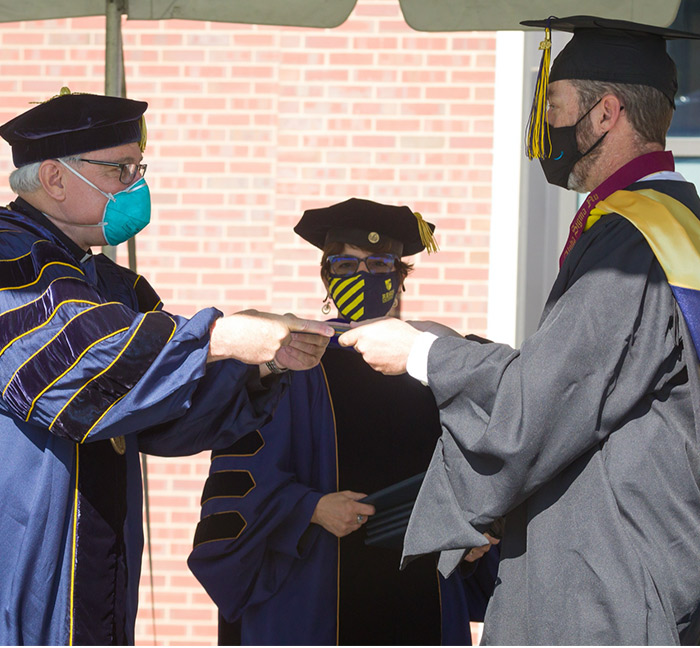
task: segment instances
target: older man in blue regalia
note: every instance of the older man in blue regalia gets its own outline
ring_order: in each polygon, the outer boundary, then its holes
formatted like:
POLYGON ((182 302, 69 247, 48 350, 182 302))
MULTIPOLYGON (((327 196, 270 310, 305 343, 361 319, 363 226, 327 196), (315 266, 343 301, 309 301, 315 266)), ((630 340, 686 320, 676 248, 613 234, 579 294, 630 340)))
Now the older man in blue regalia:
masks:
POLYGON ((226 317, 211 307, 188 319, 163 312, 158 296, 143 278, 100 255, 93 255, 90 247, 124 242, 149 223, 150 197, 144 176, 145 102, 65 91, 33 108, 0 127, 0 134, 11 146, 15 167, 9 183, 19 197, 0 212, 0 437, 2 505, 0 509, 0 644, 133 644, 143 537, 139 451, 160 455, 185 455, 228 445, 268 420, 284 387, 286 369, 304 369, 316 365, 333 330, 325 324, 250 310, 226 317))

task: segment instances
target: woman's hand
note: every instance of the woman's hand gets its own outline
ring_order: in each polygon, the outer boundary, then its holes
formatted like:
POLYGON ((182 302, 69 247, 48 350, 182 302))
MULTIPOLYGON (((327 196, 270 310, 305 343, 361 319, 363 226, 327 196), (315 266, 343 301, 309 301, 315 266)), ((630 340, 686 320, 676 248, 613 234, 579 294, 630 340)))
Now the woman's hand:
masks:
POLYGON ((474 562, 482 557, 490 550, 491 546, 498 544, 500 540, 493 537, 487 533, 483 535, 488 542, 486 544, 476 547, 471 548, 464 556, 464 560, 468 562, 474 562))
POLYGON ((358 530, 367 520, 369 516, 375 514, 375 509, 372 505, 359 502, 367 494, 347 491, 335 492, 324 495, 319 501, 312 517, 311 522, 319 525, 337 537, 343 537, 354 531, 358 530))

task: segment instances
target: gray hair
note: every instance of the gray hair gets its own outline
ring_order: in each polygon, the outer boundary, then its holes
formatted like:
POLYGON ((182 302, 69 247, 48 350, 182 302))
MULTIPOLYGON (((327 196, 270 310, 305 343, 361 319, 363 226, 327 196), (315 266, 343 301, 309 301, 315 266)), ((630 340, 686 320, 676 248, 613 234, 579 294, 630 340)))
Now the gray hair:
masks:
MULTIPOLYGON (((41 183, 39 179, 39 170, 42 160, 19 167, 10 173, 9 180, 10 188, 15 194, 19 195, 32 193, 41 188, 41 183)), ((80 155, 72 155, 58 159, 67 164, 80 164, 80 155)))
POLYGON ((646 85, 611 83, 587 80, 570 80, 577 91, 579 100, 579 106, 582 112, 588 109, 605 94, 612 94, 616 96, 624 107, 628 119, 635 131, 641 144, 657 143, 665 147, 667 134, 673 114, 673 107, 667 97, 657 89, 646 85))

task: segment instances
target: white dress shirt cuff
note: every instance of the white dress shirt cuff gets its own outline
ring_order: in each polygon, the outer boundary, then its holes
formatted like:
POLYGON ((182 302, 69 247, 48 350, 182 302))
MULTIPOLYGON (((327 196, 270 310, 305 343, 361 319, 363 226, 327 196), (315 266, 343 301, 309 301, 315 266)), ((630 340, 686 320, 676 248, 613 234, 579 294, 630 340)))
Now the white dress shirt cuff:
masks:
POLYGON ((429 332, 421 332, 414 342, 408 357, 406 367, 407 373, 425 385, 428 385, 428 357, 430 349, 437 336, 429 332))

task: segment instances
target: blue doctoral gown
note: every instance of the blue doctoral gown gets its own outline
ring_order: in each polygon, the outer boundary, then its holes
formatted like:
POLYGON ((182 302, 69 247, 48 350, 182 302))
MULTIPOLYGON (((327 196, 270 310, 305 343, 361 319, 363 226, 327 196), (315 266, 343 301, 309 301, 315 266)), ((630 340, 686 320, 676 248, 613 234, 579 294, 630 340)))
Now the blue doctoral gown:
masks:
POLYGON ((271 422, 226 449, 213 452, 210 474, 202 496, 202 512, 188 564, 221 611, 220 641, 256 645, 310 645, 411 643, 471 644, 469 621, 482 619, 496 573, 497 551, 490 552, 470 579, 457 572, 447 580, 438 575, 434 556, 399 572, 400 550, 364 546, 362 530, 340 539, 310 521, 319 499, 326 493, 347 489, 370 493, 425 469, 440 431, 438 414, 431 392, 408 376, 382 376, 366 365, 358 353, 329 346, 319 367, 295 375, 271 422))
POLYGON ((258 369, 232 360, 206 365, 210 326, 222 313, 207 308, 190 319, 166 314, 146 280, 101 256, 86 254, 27 203, 20 199, 0 212, 0 437, 2 503, 0 507, 0 644, 82 644, 99 645, 133 643, 143 539, 140 452, 166 456, 185 455, 227 445, 267 420, 279 396, 279 386, 267 391, 259 384, 258 369))

